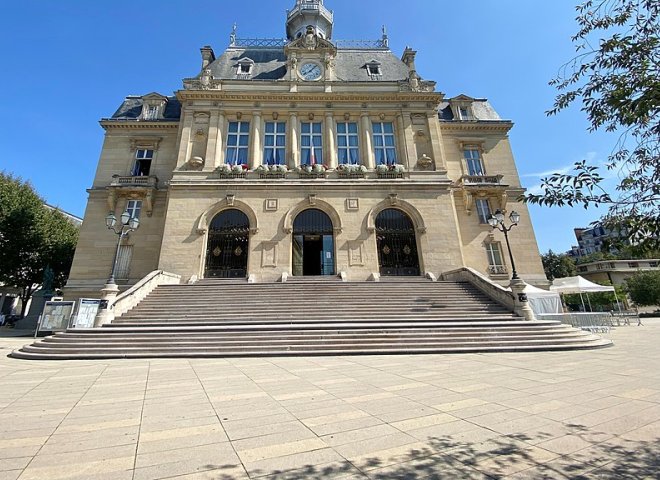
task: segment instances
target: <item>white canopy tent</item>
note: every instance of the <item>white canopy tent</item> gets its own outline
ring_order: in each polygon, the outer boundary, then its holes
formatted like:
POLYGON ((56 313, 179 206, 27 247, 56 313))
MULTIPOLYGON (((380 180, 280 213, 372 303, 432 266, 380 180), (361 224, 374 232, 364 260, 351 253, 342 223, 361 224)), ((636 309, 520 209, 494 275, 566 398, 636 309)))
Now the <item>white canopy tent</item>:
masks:
MULTIPOLYGON (((589 281, 580 276, 555 279, 550 287, 550 290, 559 294, 580 294, 580 295, 584 309, 584 301, 582 297, 582 293, 610 292, 614 292, 617 303, 620 307, 616 292, 613 286, 604 286, 589 281)), ((591 310, 591 305, 587 295, 587 299, 591 310)))
POLYGON ((527 283, 523 291, 527 296, 529 304, 535 315, 544 314, 553 314, 562 313, 562 305, 560 296, 558 293, 538 288, 527 283))

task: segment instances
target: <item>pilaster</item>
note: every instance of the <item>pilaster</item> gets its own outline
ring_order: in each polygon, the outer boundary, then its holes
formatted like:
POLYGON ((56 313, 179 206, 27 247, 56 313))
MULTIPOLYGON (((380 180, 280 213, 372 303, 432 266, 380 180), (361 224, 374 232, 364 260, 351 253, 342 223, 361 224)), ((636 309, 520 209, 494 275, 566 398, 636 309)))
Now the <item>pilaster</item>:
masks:
POLYGON ((297 112, 290 112, 289 117, 289 133, 290 131, 288 149, 290 153, 288 162, 288 166, 292 169, 300 165, 299 156, 299 127, 298 116, 297 112))
POLYGON ((337 154, 335 132, 335 124, 333 116, 333 113, 329 111, 325 115, 325 125, 326 149, 325 158, 327 158, 328 169, 337 169, 337 154))
POLYGON ((262 115, 260 111, 254 111, 253 113, 251 125, 251 149, 249 160, 249 165, 252 170, 263 163, 262 160, 263 155, 262 146, 262 115))
POLYGON ((362 112, 361 114, 362 154, 362 158, 364 158, 364 165, 369 169, 375 169, 375 160, 372 142, 371 131, 371 123, 368 112, 362 112))

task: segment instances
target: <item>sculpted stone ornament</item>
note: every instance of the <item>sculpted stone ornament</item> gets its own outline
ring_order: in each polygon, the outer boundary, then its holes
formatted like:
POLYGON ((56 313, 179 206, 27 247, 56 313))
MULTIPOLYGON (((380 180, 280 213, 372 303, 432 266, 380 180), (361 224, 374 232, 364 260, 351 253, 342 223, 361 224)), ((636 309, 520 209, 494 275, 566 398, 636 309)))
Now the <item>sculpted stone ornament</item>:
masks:
POLYGON ((430 169, 433 163, 433 159, 426 154, 423 154, 418 160, 417 164, 418 164, 419 168, 424 169, 430 169))
POLYGON ((304 39, 304 43, 306 48, 310 50, 315 50, 318 45, 318 38, 314 31, 312 26, 308 26, 304 39))
POLYGON ((212 88, 211 83, 213 77, 210 69, 206 68, 207 69, 204 69, 200 78, 200 85, 201 89, 206 90, 210 89, 212 88))
POLYGON ((195 156, 190 159, 188 163, 191 169, 193 169, 197 170, 202 168, 204 164, 204 159, 200 156, 195 156))

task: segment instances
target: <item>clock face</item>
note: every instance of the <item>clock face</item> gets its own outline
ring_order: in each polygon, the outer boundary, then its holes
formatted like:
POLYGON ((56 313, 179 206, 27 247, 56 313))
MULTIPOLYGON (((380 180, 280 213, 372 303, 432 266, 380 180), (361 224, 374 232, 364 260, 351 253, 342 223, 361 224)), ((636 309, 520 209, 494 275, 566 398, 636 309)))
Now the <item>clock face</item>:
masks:
POLYGON ((304 63, 300 68, 299 72, 301 76, 304 80, 309 81, 318 80, 321 76, 321 67, 314 63, 304 63))

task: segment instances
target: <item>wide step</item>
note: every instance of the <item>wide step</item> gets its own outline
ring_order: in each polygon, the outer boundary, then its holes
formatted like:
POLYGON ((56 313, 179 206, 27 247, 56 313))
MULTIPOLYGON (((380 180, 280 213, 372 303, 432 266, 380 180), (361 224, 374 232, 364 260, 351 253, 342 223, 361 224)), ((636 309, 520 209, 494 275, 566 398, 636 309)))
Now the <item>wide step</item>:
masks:
POLYGON ((42 339, 10 354, 16 358, 33 359, 57 359, 211 357, 301 355, 394 354, 559 350, 597 348, 611 345, 610 341, 553 321, 524 321, 468 283, 434 282, 418 277, 402 280, 389 278, 380 283, 346 283, 335 277, 329 279, 298 279, 282 284, 248 284, 244 281, 205 280, 193 285, 168 285, 159 287, 133 309, 104 327, 84 330, 71 330, 42 339))

